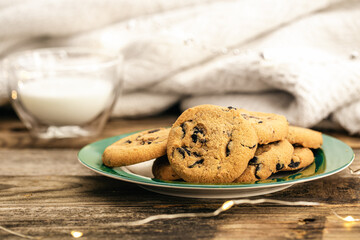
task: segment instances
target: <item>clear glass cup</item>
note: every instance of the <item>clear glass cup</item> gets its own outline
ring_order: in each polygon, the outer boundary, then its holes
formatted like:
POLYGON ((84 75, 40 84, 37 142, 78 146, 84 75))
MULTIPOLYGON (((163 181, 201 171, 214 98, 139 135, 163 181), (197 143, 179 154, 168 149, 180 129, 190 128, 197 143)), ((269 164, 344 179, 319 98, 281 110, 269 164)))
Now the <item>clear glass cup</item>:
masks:
POLYGON ((93 136, 101 132, 120 93, 122 80, 121 74, 122 64, 122 57, 97 50, 82 48, 51 48, 49 49, 39 49, 16 53, 6 58, 2 63, 3 76, 8 80, 9 92, 13 107, 32 135, 41 138, 63 138, 93 136))

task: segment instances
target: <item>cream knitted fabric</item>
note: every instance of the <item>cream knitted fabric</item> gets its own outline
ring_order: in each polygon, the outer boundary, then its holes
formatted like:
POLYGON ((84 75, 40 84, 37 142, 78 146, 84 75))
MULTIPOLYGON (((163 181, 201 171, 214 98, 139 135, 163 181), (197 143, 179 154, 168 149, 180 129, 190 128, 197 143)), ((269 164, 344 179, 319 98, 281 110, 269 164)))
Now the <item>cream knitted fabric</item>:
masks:
MULTIPOLYGON (((202 103, 237 106, 254 110, 285 114, 291 123, 307 127, 312 126, 331 115, 331 119, 353 133, 360 133, 360 59, 356 58, 360 40, 360 5, 359 1, 323 0, 314 1, 292 0, 231 0, 227 1, 213 0, 170 1, 166 0, 143 1, 131 0, 97 0, 77 1, 63 0, 13 1, 5 0, 0 2, 0 57, 22 49, 58 46, 86 46, 117 51, 125 56, 124 75, 124 96, 118 100, 113 113, 113 117, 128 116, 140 116, 157 114, 180 100, 183 109, 202 103)), ((0 77, 0 104, 8 98, 6 91, 6 79, 0 77)))
MULTIPOLYGON (((360 98, 360 66, 359 61, 353 61, 345 59, 341 61, 326 54, 313 49, 301 49, 296 50, 284 49, 272 49, 273 54, 262 53, 268 58, 264 59, 260 55, 252 52, 252 56, 247 55, 230 58, 233 62, 220 61, 218 66, 213 68, 205 74, 195 74, 195 84, 204 85, 215 75, 224 87, 229 86, 228 93, 232 87, 233 92, 240 92, 246 88, 246 93, 210 96, 206 95, 189 98, 183 101, 183 109, 197 105, 207 103, 222 105, 230 105, 260 111, 274 112, 286 115, 291 123, 302 126, 313 126, 339 108, 360 98), (263 90, 263 85, 258 83, 266 82, 267 90, 273 90, 272 92, 260 93, 255 90, 263 90), (302 56, 311 56, 311 61, 302 61, 302 56), (231 75, 231 71, 242 72, 240 76, 231 75), (251 93, 246 83, 251 83, 251 93), (256 85, 261 85, 260 89, 256 89, 256 85)), ((219 85, 214 85, 213 93, 218 94, 219 85)), ((190 86, 193 91, 198 87, 190 86)), ((178 87, 173 84, 173 88, 178 87)))
POLYGON ((338 110, 333 113, 331 119, 338 123, 345 128, 352 134, 359 134, 360 132, 360 127, 359 129, 360 123, 360 101, 356 101, 344 106, 338 110))

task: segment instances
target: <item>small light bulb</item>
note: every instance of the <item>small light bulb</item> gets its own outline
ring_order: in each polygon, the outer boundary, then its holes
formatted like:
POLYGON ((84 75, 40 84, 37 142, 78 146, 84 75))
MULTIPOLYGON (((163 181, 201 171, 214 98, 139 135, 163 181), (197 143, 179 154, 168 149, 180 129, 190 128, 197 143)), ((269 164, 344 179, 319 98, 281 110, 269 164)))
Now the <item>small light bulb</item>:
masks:
POLYGON ((83 233, 78 231, 71 231, 71 235, 75 238, 79 238, 83 236, 83 233))
POLYGON ((221 206, 223 207, 221 207, 223 211, 225 211, 229 209, 234 205, 234 201, 230 200, 231 201, 227 201, 221 206))
POLYGON ((12 90, 11 94, 11 98, 14 100, 18 99, 17 98, 17 92, 18 91, 12 90))
POLYGON ((343 219, 344 220, 350 222, 356 221, 355 220, 352 216, 348 216, 343 219))

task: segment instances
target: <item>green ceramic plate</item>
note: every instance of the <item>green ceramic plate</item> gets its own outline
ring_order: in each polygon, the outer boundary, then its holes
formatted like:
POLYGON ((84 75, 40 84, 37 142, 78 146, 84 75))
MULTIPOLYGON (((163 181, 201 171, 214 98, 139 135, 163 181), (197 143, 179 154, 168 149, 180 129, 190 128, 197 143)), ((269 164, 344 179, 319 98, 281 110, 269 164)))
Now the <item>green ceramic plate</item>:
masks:
POLYGON ((334 174, 344 169, 350 165, 354 158, 354 152, 348 145, 337 139, 323 134, 324 143, 321 149, 314 150, 315 160, 313 164, 306 168, 296 172, 286 172, 274 176, 270 179, 261 181, 251 184, 196 184, 174 181, 163 181, 153 178, 151 171, 152 161, 150 161, 125 167, 115 168, 109 168, 102 164, 101 156, 105 148, 114 142, 134 133, 130 133, 101 140, 90 144, 81 149, 78 154, 78 159, 83 165, 96 172, 109 177, 129 182, 135 183, 148 190, 164 194, 183 197, 206 198, 227 198, 246 197, 260 195, 274 192, 282 190, 294 184, 326 177, 334 174))

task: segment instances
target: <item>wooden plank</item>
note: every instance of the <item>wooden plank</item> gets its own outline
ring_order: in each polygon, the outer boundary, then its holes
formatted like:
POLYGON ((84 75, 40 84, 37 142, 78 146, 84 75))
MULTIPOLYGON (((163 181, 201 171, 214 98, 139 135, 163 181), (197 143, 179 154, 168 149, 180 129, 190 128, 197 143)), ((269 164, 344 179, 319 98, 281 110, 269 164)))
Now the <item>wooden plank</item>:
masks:
MULTIPOLYGON (((326 206, 312 207, 287 206, 266 204, 237 206, 221 215, 214 218, 164 220, 150 223, 140 227, 127 227, 113 226, 113 223, 142 219, 151 215, 188 212, 209 212, 218 208, 224 200, 210 199, 190 199, 173 197, 152 193, 132 184, 94 174, 74 161, 75 150, 54 149, 50 150, 32 149, 17 150, 13 149, 0 150, 1 167, 0 172, 4 173, 6 166, 14 165, 13 174, 6 174, 0 177, 0 224, 12 230, 35 236, 40 236, 50 239, 69 238, 71 230, 78 230, 85 234, 84 239, 115 238, 120 236, 124 239, 234 239, 247 239, 334 239, 338 237, 342 239, 356 239, 360 233, 360 224, 346 225, 332 214, 330 207, 343 216, 351 215, 360 219, 360 179, 349 174, 347 170, 327 178, 295 185, 283 191, 259 197, 278 199, 289 201, 314 201, 326 203, 326 206), (62 170, 61 166, 69 166, 66 172, 62 170), (58 156, 64 156, 60 165, 55 164, 61 160, 58 156), (11 158, 5 157, 12 154, 11 158)), ((16 238, 0 230, 0 239, 16 239, 16 238)), ((354 167, 359 165, 359 157, 355 158, 354 167)))
POLYGON ((43 149, 0 149, 0 168, 1 176, 39 176, 43 175, 52 176, 82 176, 97 175, 92 171, 91 171, 79 163, 77 157, 78 149, 51 149, 47 150, 43 149))
POLYGON ((100 136, 94 137, 70 139, 55 139, 49 140, 32 138, 28 131, 22 123, 15 119, 0 119, 0 148, 17 148, 15 149, 27 148, 80 148, 92 142, 105 138, 136 131, 159 127, 170 127, 176 119, 176 115, 160 115, 162 116, 157 116, 139 119, 114 119, 108 122, 100 136))
MULTIPOLYGON (((197 218, 166 220, 156 221, 139 227, 130 227, 116 226, 116 224, 125 221, 134 220, 159 213, 166 214, 180 212, 188 212, 189 208, 172 208, 151 210, 151 208, 114 206, 110 208, 98 207, 91 208, 87 207, 73 207, 67 208, 61 207, 17 208, 10 208, 5 210, 13 212, 15 216, 6 222, 7 227, 25 234, 45 237, 45 239, 54 239, 70 237, 70 231, 75 230, 83 232, 86 239, 112 239, 116 238, 127 239, 321 239, 328 232, 341 233, 343 237, 356 237, 355 231, 359 232, 359 226, 354 226, 351 232, 344 227, 343 223, 328 215, 328 209, 324 208, 298 207, 292 207, 260 205, 258 206, 238 206, 219 216, 211 218, 197 218)), ((214 207, 210 206, 200 209, 191 209, 192 212, 199 212, 214 211, 214 207)), ((358 208, 348 209, 360 215, 358 208)))
MULTIPOLYGON (((237 206, 221 215, 213 218, 162 220, 150 223, 140 227, 126 227, 114 226, 114 223, 137 220, 156 214, 166 214, 188 212, 210 212, 220 207, 224 200, 204 199, 190 199, 165 196, 151 193, 134 185, 99 176, 77 177, 45 176, 19 177, 0 177, 1 186, 0 199, 0 225, 22 233, 45 237, 46 239, 65 238, 73 230, 79 230, 91 239, 102 238, 114 238, 121 235, 126 239, 140 238, 155 239, 207 239, 211 238, 220 239, 236 238, 249 239, 255 238, 262 239, 321 239, 325 230, 329 233, 341 232, 344 236, 353 237, 360 233, 360 224, 353 225, 351 231, 338 219, 332 214, 330 208, 335 210, 344 216, 351 214, 355 217, 360 217, 359 191, 358 187, 360 179, 354 179, 346 178, 341 181, 324 179, 310 183, 298 184, 284 191, 264 196, 264 197, 291 201, 313 201, 326 202, 326 206, 315 207, 289 206, 266 204, 237 206)), ((0 231, 0 237, 8 237, 6 233, 0 231)))

